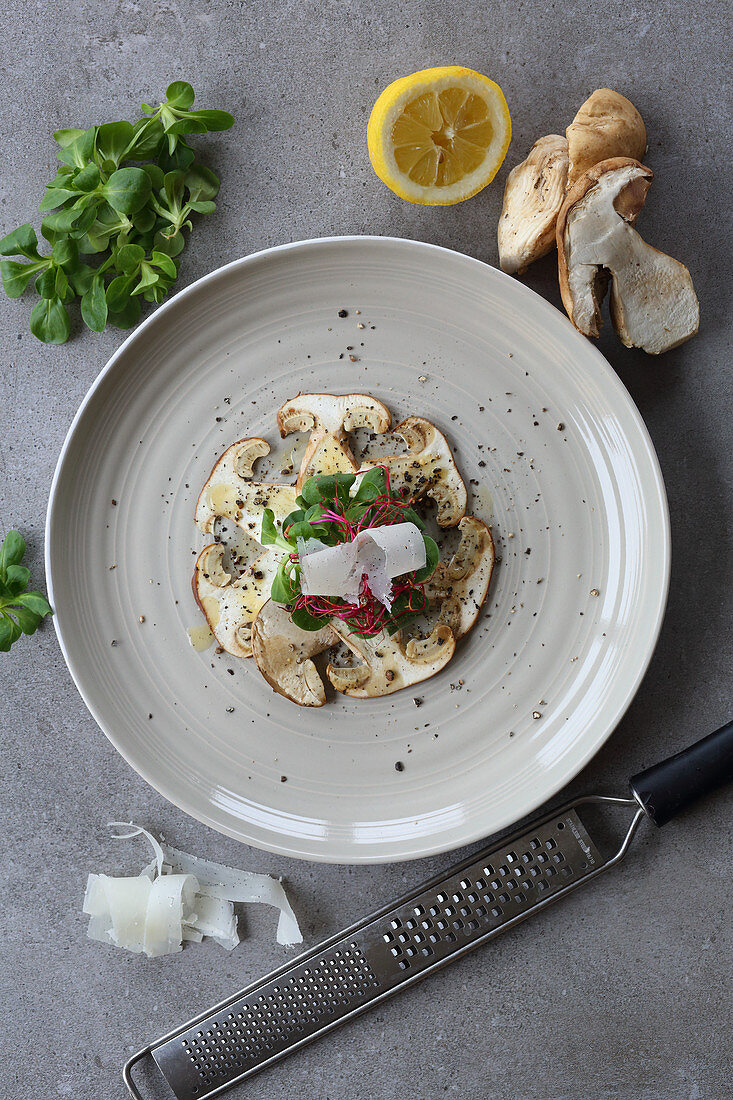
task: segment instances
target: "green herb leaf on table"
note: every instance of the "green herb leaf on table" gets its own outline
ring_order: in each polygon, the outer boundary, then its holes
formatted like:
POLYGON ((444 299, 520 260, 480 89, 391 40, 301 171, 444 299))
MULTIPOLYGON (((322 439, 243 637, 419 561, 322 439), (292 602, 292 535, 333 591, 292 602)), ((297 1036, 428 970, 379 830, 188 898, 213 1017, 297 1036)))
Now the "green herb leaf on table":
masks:
POLYGON ((38 591, 25 592, 30 579, 30 571, 20 564, 25 554, 26 544, 17 530, 10 530, 0 547, 0 652, 7 652, 22 634, 33 634, 45 615, 54 614, 44 595, 38 591))
POLYGON ((31 332, 45 343, 64 343, 71 329, 66 303, 79 299, 82 319, 91 330, 101 332, 108 322, 124 328, 135 324, 141 315, 140 301, 161 302, 179 277, 179 257, 187 243, 184 233, 193 230, 192 216, 213 214, 220 181, 208 168, 195 162, 195 151, 184 138, 188 134, 229 129, 235 120, 225 111, 193 110, 194 90, 185 80, 170 83, 166 100, 157 106, 143 105, 144 116, 133 123, 123 120, 86 128, 67 128, 54 132, 60 164, 55 177, 47 184, 40 205, 42 235, 52 247, 51 255, 41 256, 34 227, 27 223, 0 239, 0 256, 21 256, 30 261, 0 260, 0 272, 6 295, 20 298, 31 282, 42 299, 31 311, 31 332), (90 265, 79 261, 79 254, 97 257, 90 265))

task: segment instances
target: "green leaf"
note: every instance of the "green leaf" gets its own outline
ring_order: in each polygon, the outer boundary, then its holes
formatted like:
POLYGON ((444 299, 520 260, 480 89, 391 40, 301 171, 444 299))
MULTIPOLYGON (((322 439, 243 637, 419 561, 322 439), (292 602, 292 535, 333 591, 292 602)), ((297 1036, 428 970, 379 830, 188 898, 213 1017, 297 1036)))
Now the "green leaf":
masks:
POLYGON ((315 504, 322 500, 329 501, 338 496, 342 499, 348 499, 349 492, 355 481, 355 474, 349 474, 341 473, 337 474, 312 476, 305 481, 301 495, 308 506, 315 504))
POLYGON ((74 268, 78 261, 78 244, 73 238, 65 238, 55 243, 52 249, 52 258, 55 264, 70 269, 74 268))
POLYGON ((168 105, 180 109, 186 110, 192 106, 195 96, 194 90, 190 84, 184 81, 179 80, 174 82, 169 85, 166 91, 166 97, 168 105))
POLYGON ((216 203, 209 201, 192 201, 187 204, 191 210, 197 213, 204 214, 211 214, 215 212, 216 208, 216 203))
POLYGON ((230 113, 219 110, 206 109, 193 112, 189 112, 187 118, 195 121, 202 125, 205 131, 214 132, 218 132, 226 130, 230 128, 234 125, 234 118, 230 113))
POLYGON ((74 142, 86 132, 82 129, 76 128, 59 129, 53 133, 53 137, 62 148, 66 148, 74 142))
POLYGON ((280 533, 275 525, 274 513, 270 508, 264 508, 259 542, 263 545, 275 545, 280 547, 289 553, 293 548, 280 533))
POLYGON ((100 170, 95 163, 89 163, 74 178, 75 187, 81 192, 88 193, 94 192, 101 182, 100 170))
POLYGON ((407 592, 403 592, 393 601, 390 617, 385 625, 385 629, 388 635, 392 635, 416 619, 423 613, 424 609, 422 606, 413 609, 411 602, 411 594, 407 592))
POLYGON ((57 234, 69 234, 80 220, 85 212, 85 208, 89 199, 84 195, 85 201, 81 208, 75 206, 65 207, 49 215, 43 219, 42 226, 43 231, 49 230, 57 234))
POLYGON ((134 143, 135 133, 132 124, 126 121, 103 124, 98 128, 96 138, 96 147, 101 159, 113 162, 115 166, 119 165, 120 161, 127 152, 129 146, 134 143))
POLYGON ((278 568, 271 587, 271 597, 275 602, 287 604, 293 601, 298 596, 298 589, 296 584, 286 570, 288 563, 288 558, 284 558, 278 568))
POLYGON ((167 172, 164 177, 164 191, 168 204, 168 208, 173 212, 179 211, 183 207, 185 183, 185 173, 181 170, 167 172))
POLYGON ((9 531, 0 547, 0 578, 4 579, 8 568, 19 564, 25 555, 26 547, 25 541, 17 530, 13 529, 9 531))
POLYGON ((361 477, 357 490, 352 499, 353 501, 370 503, 386 492, 387 484, 387 478, 385 470, 380 467, 367 470, 361 477))
POLYGON ((185 246, 185 240, 181 232, 174 232, 169 236, 164 232, 160 232, 155 235, 153 246, 155 250, 166 254, 172 257, 178 256, 183 250, 185 246))
POLYGON ((62 344, 69 338, 70 324, 68 313, 62 302, 58 299, 50 298, 38 302, 31 313, 30 330, 34 336, 43 342, 53 344, 62 344))
POLYGON ((415 510, 409 507, 401 508, 401 517, 404 522, 412 522, 423 533, 425 529, 425 523, 415 510))
POLYGON ((423 532, 422 536, 425 545, 426 553, 426 565, 415 573, 415 582, 421 583, 427 580, 433 573, 439 562, 440 555, 438 547, 435 541, 428 535, 423 532))
POLYGON ((149 288, 154 286, 157 282, 159 277, 158 273, 147 262, 143 262, 140 266, 139 273, 140 276, 137 284, 131 292, 133 296, 141 294, 149 288))
POLYGON ((113 209, 124 214, 134 214, 143 207, 150 197, 151 189, 151 179, 142 169, 134 167, 127 167, 118 170, 112 174, 102 190, 106 200, 113 209))
POLYGON ((108 204, 104 203, 97 211, 95 220, 87 231, 87 237, 92 251, 102 251, 106 249, 112 236, 128 232, 132 227, 132 223, 127 216, 112 209, 108 204))
POLYGON ((126 275, 136 274, 145 258, 145 250, 137 244, 126 244, 117 250, 115 257, 116 268, 126 275))
POLYGON ((326 533, 325 529, 311 524, 305 521, 301 521, 292 524, 288 530, 287 541, 292 544, 295 544, 298 538, 305 539, 320 538, 321 535, 326 533))
POLYGON ((157 119, 141 119, 133 126, 134 139, 128 150, 124 159, 135 160, 146 160, 157 156, 164 141, 164 133, 162 123, 157 119))
POLYGON ((151 263, 158 267, 173 279, 177 277, 178 272, 175 264, 169 256, 157 250, 153 250, 151 258, 151 263))
POLYGON ((312 615, 304 608, 295 609, 291 614, 292 622, 301 629, 306 631, 313 632, 321 629, 329 622, 328 617, 324 616, 317 617, 312 615))
POLYGON ((41 616, 53 615, 52 609, 45 596, 40 591, 30 591, 16 597, 14 603, 19 604, 41 616))
POLYGON ((84 131, 76 131, 68 130, 55 132, 54 136, 61 147, 57 155, 58 159, 65 163, 81 169, 87 165, 92 156, 95 140, 96 128, 92 127, 84 131), (59 135, 70 135, 77 134, 68 141, 60 139, 59 135))
POLYGON ((20 637, 21 631, 17 623, 8 616, 4 612, 0 612, 0 652, 5 652, 9 651, 13 643, 20 637))
POLYGON ((195 151, 183 140, 179 139, 173 153, 166 151, 159 155, 157 159, 160 166, 164 172, 176 170, 187 170, 193 163, 195 159, 195 151))
POLYGON ((97 212, 103 201, 102 197, 95 194, 85 195, 82 200, 77 200, 77 207, 80 201, 81 205, 79 216, 74 224, 72 232, 75 237, 80 237, 84 236, 94 223, 97 216, 97 212))
POLYGON ((22 632, 27 635, 33 635, 41 622, 41 616, 35 612, 23 606, 13 606, 12 613, 16 620, 22 632))
POLYGON ((26 567, 18 564, 8 565, 6 572, 5 581, 11 596, 16 596, 27 588, 30 578, 30 570, 26 567))
POLYGON ((46 192, 38 208, 39 212, 45 212, 56 209, 61 206, 69 200, 76 198, 78 192, 64 188, 47 188, 46 192))
POLYGON ((132 328, 138 321, 141 313, 141 306, 139 298, 129 298, 122 309, 114 311, 110 310, 108 317, 108 321, 115 326, 122 329, 132 328))
POLYGON ((70 292, 69 283, 68 279, 64 270, 61 266, 56 266, 55 269, 55 280, 54 287, 56 296, 63 301, 67 300, 74 297, 73 291, 70 292))
POLYGON ((84 263, 81 263, 69 270, 69 280, 74 290, 78 296, 83 297, 89 289, 96 270, 84 263))
POLYGON ((146 206, 132 216, 132 221, 134 229, 139 233, 146 234, 155 227, 157 219, 156 212, 151 208, 146 206))
POLYGON ((102 275, 97 275, 92 278, 91 285, 81 299, 81 312, 82 318, 87 327, 93 331, 102 332, 106 326, 108 311, 107 302, 105 294, 104 279, 102 275))
POLYGON ((118 313, 124 310, 129 300, 136 277, 136 272, 131 275, 121 275, 113 279, 108 286, 106 290, 106 300, 110 313, 118 313))
POLYGON ((282 528, 284 533, 290 525, 301 521, 306 518, 306 514, 302 509, 298 509, 287 515, 283 521, 282 528))
POLYGON ((38 294, 44 299, 49 299, 57 297, 56 290, 56 270, 55 266, 50 266, 40 274, 35 283, 35 288, 38 294))
POLYGON ((23 292, 31 279, 40 271, 39 263, 22 263, 10 260, 1 260, 0 265, 0 273, 6 295, 10 298, 18 298, 23 292))
POLYGON ((164 120, 164 126, 169 136, 169 144, 171 136, 196 133, 205 133, 207 128, 204 122, 195 117, 196 113, 191 112, 177 118, 166 125, 164 120))
POLYGON ((6 256, 11 255, 22 255, 30 259, 38 260, 40 257, 37 249, 38 241, 35 231, 30 223, 26 223, 3 237, 0 241, 0 255, 6 256))
POLYGON ((186 172, 185 181, 191 200, 196 201, 210 200, 215 198, 220 188, 220 182, 217 176, 207 168, 199 164, 193 164, 190 169, 186 172))
POLYGON ((151 180, 152 188, 157 191, 164 187, 164 180, 165 172, 157 164, 151 163, 142 165, 142 170, 148 174, 151 180))

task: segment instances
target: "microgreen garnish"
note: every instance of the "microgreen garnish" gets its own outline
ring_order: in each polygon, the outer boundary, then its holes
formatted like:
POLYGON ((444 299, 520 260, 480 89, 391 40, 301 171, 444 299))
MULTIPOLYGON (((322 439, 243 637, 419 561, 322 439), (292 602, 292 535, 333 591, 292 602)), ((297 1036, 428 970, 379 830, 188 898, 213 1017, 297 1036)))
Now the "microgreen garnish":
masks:
POLYGON ((65 129, 54 132, 60 164, 56 177, 48 184, 38 210, 45 214, 40 232, 52 247, 49 255, 39 254, 37 232, 27 223, 0 239, 0 256, 20 256, 29 261, 0 260, 0 272, 6 295, 17 299, 32 281, 40 298, 31 312, 30 330, 41 342, 63 344, 70 334, 69 304, 78 298, 83 322, 93 331, 102 332, 108 322, 120 328, 131 328, 140 317, 141 300, 160 303, 176 280, 185 240, 183 231, 192 229, 191 214, 213 214, 220 181, 211 171, 195 161, 195 153, 184 135, 229 129, 235 120, 225 111, 192 109, 195 94, 190 84, 178 80, 167 87, 166 101, 156 107, 142 104, 144 116, 135 123, 120 121, 84 129, 65 129), (88 263, 79 257, 97 255, 99 263, 88 263))
POLYGON ((30 578, 30 571, 21 564, 26 548, 25 542, 17 530, 10 530, 0 547, 0 652, 7 652, 22 634, 33 634, 44 616, 54 613, 44 595, 37 591, 26 591, 30 578))
POLYGON ((426 609, 427 603, 423 587, 440 560, 437 544, 425 531, 425 524, 412 506, 412 501, 390 495, 388 467, 378 466, 361 475, 357 489, 352 493, 357 477, 353 474, 318 475, 307 479, 296 502, 299 507, 285 518, 279 531, 272 511, 265 508, 260 541, 264 545, 274 545, 285 551, 271 587, 271 599, 287 607, 295 624, 305 630, 315 631, 321 628, 333 617, 343 620, 352 632, 360 636, 372 636, 384 630, 391 635, 426 609), (375 598, 364 578, 358 606, 347 602, 338 593, 328 596, 303 594, 300 585, 301 568, 298 555, 298 539, 317 539, 327 547, 353 541, 360 533, 374 527, 393 525, 409 521, 418 528, 425 544, 426 563, 423 568, 395 579, 393 583, 393 601, 390 611, 375 598))

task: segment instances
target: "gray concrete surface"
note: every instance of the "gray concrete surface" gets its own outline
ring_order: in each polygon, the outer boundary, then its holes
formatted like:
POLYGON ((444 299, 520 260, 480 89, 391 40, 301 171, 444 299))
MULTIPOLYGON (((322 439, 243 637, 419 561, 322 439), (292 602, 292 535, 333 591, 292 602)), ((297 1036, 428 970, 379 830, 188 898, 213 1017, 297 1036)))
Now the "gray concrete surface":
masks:
MULTIPOLYGON (((238 118, 234 131, 199 141, 223 182, 218 214, 198 224, 182 270, 182 286, 235 256, 293 239, 344 232, 385 233, 426 239, 496 262, 495 230, 505 174, 540 134, 561 129, 593 87, 611 85, 631 96, 646 120, 650 144, 647 160, 657 175, 643 218, 646 238, 689 263, 702 304, 702 332, 693 342, 657 361, 625 350, 607 333, 599 343, 640 406, 656 445, 668 486, 674 537, 674 564, 669 608, 658 649, 638 696, 614 736, 570 789, 623 791, 626 775, 713 729, 730 716, 730 556, 726 557, 730 478, 730 84, 724 57, 731 26, 722 0, 689 5, 667 0, 449 3, 427 0, 197 1, 28 4, 10 0, 4 6, 0 159, 0 232, 31 218, 53 160, 53 129, 128 116, 178 76, 193 81, 202 105, 230 108, 238 118), (511 151, 496 184, 467 204, 439 211, 406 205, 372 175, 364 142, 365 121, 378 90, 402 73, 444 62, 461 62, 494 76, 505 88, 515 124, 511 151)), ((721 1100, 730 1087, 730 799, 721 796, 658 833, 646 827, 632 862, 577 896, 264 1075, 235 1095, 340 1100, 429 1100, 446 1095, 506 1100, 721 1100)), ((211 945, 153 962, 87 942, 80 906, 87 871, 117 866, 102 824, 111 817, 134 817, 192 851, 286 876, 310 944, 450 862, 450 856, 393 867, 321 867, 244 850, 177 812, 134 774, 98 731, 71 682, 50 626, 0 659, 3 910, 0 939, 0 1094, 7 1100, 116 1100, 122 1096, 119 1067, 132 1049, 282 961, 268 913, 252 911, 245 943, 230 957, 211 945)), ((29 304, 0 299, 0 529, 18 525, 28 539, 33 575, 42 582, 43 513, 56 458, 74 410, 122 336, 81 334, 61 349, 43 347, 28 332, 29 304)), ((549 258, 529 272, 529 284, 557 303, 554 263, 549 258)))

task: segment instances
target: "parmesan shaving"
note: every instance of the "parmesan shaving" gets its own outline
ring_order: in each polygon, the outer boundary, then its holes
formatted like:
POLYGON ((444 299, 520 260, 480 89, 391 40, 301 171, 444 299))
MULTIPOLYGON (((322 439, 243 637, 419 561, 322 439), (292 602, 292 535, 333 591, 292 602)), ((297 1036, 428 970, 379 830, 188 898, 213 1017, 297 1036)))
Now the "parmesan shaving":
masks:
POLYGON ((379 526, 360 532, 353 541, 328 547, 316 539, 298 540, 298 549, 301 568, 301 589, 304 595, 340 596, 348 602, 357 604, 365 579, 371 592, 389 611, 392 605, 392 579, 421 568, 426 564, 425 542, 415 523, 405 522, 399 524, 379 526))
POLYGON ((87 933, 90 938, 153 957, 180 952, 184 942, 201 942, 205 936, 212 938, 229 951, 240 943, 234 902, 261 902, 278 908, 280 912, 276 941, 290 945, 302 942, 302 935, 281 883, 278 879, 221 865, 160 844, 150 832, 132 824, 116 822, 110 826, 130 830, 114 834, 116 840, 144 836, 152 847, 155 858, 138 876, 114 878, 101 874, 89 874, 82 911, 91 917, 87 933))
POLYGON ((186 874, 195 874, 198 880, 200 893, 205 896, 241 903, 261 903, 271 905, 280 910, 277 934, 277 942, 291 947, 304 941, 296 918, 280 880, 268 875, 233 868, 193 856, 168 846, 163 846, 166 863, 176 872, 186 874))

